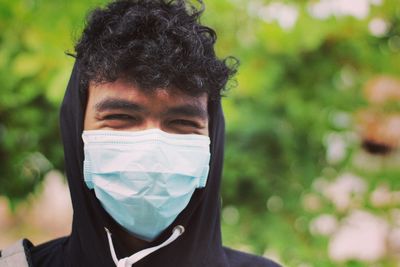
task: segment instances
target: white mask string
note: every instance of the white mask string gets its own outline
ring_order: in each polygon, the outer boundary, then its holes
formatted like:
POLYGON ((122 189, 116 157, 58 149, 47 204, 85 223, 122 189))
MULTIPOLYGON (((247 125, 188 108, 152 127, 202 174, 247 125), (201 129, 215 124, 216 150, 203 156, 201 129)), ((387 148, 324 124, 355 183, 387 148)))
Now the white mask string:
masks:
POLYGON ((110 249, 112 257, 114 262, 117 267, 130 267, 135 263, 157 250, 168 245, 174 241, 181 235, 184 233, 184 227, 180 225, 179 225, 175 227, 174 227, 171 235, 169 238, 159 245, 145 249, 135 253, 129 257, 126 257, 122 259, 118 260, 115 251, 111 235, 112 235, 110 231, 106 228, 105 228, 107 235, 110 249))

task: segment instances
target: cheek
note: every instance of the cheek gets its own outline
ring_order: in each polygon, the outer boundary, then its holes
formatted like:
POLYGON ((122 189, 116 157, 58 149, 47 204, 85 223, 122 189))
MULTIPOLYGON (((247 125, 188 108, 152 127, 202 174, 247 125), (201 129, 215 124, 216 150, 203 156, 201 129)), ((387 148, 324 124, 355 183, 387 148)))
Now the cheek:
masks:
POLYGON ((207 121, 206 127, 203 129, 202 128, 200 134, 202 135, 209 136, 210 135, 209 130, 208 124, 209 125, 207 121))
POLYGON ((94 113, 93 106, 89 97, 87 104, 84 116, 84 130, 86 130, 93 129, 94 121, 94 113))
POLYGON ((84 118, 84 130, 88 130, 91 129, 92 122, 91 121, 89 117, 88 110, 86 110, 84 118))

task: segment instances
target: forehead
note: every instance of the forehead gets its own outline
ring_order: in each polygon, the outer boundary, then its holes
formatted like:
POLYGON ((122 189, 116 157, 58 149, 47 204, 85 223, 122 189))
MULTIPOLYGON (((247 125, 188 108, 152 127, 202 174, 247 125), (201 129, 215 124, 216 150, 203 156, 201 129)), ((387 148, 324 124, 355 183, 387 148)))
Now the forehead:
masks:
POLYGON ((194 105, 207 107, 208 97, 207 93, 202 93, 198 95, 192 95, 175 88, 159 88, 148 90, 144 90, 133 84, 118 80, 114 82, 102 83, 97 84, 92 82, 89 86, 89 102, 94 102, 103 100, 107 98, 114 98, 123 99, 129 101, 139 102, 143 104, 156 102, 160 102, 167 106, 173 104, 177 104, 190 103, 194 105))

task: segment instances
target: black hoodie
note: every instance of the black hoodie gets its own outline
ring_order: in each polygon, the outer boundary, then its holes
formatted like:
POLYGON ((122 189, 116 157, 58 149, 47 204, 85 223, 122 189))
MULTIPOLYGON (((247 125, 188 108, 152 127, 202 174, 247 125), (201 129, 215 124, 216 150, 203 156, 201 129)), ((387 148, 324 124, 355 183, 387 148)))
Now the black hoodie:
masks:
MULTIPOLYGON (((111 267, 115 266, 110 251, 106 233, 103 227, 120 228, 115 222, 103 209, 92 191, 88 189, 84 182, 83 175, 83 144, 81 136, 83 129, 83 121, 87 98, 86 90, 79 89, 79 71, 75 63, 61 108, 61 129, 64 148, 66 172, 74 211, 73 216, 72 231, 69 236, 51 241, 35 247, 30 248, 31 265, 35 266, 82 266, 111 267)), ((247 254, 222 247, 220 224, 220 199, 219 192, 223 162, 224 144, 224 119, 220 101, 209 101, 208 107, 209 117, 209 130, 211 142, 211 152, 210 169, 206 187, 195 191, 188 205, 171 225, 153 242, 149 243, 149 247, 160 244, 170 236, 173 227, 179 224, 185 227, 184 234, 167 246, 158 250, 136 263, 133 267, 166 267, 170 266, 183 267, 223 267, 228 266, 237 267, 241 266, 252 267, 265 266, 274 267, 279 265, 264 258, 247 254)), ((118 258, 128 257, 136 251, 124 246, 114 239, 114 244, 118 258)))

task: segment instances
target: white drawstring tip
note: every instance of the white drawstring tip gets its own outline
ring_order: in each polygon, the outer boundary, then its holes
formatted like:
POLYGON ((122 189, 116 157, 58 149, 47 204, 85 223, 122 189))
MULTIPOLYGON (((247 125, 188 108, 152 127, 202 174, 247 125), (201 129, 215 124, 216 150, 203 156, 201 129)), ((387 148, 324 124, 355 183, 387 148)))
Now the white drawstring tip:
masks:
POLYGON ((185 228, 181 225, 178 225, 174 227, 172 232, 175 233, 173 232, 179 231, 179 235, 181 235, 185 232, 185 228))

